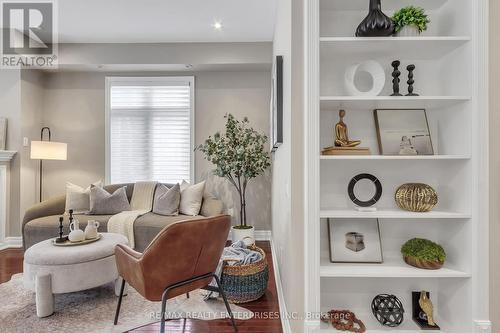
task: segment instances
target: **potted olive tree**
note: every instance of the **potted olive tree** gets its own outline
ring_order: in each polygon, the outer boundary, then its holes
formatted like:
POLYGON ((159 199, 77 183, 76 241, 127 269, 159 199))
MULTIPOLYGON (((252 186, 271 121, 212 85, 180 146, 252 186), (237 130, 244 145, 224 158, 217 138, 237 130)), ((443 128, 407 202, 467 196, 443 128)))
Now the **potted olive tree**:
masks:
POLYGON ((270 166, 270 159, 269 154, 264 148, 267 141, 267 136, 258 132, 250 127, 248 119, 245 117, 242 121, 238 120, 231 114, 224 116, 227 120, 224 134, 216 133, 208 138, 203 144, 199 145, 196 149, 204 153, 206 159, 214 164, 216 168, 214 172, 217 176, 225 178, 235 187, 238 193, 240 204, 239 225, 232 226, 232 238, 233 242, 250 237, 250 240, 245 240, 247 244, 254 242, 254 227, 247 224, 246 203, 246 192, 249 181, 254 178, 264 173, 266 169, 270 166))
POLYGON ((392 20, 394 22, 396 35, 402 37, 415 36, 419 36, 423 31, 427 30, 427 26, 430 22, 430 21, 423 8, 412 6, 409 6, 402 8, 394 13, 392 20))

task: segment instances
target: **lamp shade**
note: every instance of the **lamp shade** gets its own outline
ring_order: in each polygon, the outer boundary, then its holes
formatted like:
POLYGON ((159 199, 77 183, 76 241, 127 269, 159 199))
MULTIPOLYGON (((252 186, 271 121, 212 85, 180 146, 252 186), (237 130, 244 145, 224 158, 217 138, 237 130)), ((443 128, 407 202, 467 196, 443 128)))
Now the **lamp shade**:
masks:
POLYGON ((31 141, 31 152, 30 157, 31 159, 48 160, 67 160, 67 144, 63 143, 48 141, 31 141))

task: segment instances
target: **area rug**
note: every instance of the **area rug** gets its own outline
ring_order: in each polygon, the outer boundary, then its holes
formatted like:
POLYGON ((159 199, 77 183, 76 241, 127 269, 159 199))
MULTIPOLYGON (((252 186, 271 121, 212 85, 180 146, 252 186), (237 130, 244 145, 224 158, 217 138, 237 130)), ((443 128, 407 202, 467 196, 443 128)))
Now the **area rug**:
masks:
MULTIPOLYGON (((10 333, 15 332, 78 332, 83 333, 106 332, 112 333, 125 332, 134 328, 158 321, 160 316, 160 302, 148 302, 132 288, 128 287, 128 295, 123 298, 119 321, 119 325, 114 326, 113 322, 118 298, 114 293, 114 285, 112 284, 80 292, 55 295, 55 311, 53 315, 45 318, 36 317, 35 294, 24 289, 22 281, 22 274, 15 274, 10 281, 0 285, 0 332, 10 333)), ((184 294, 168 301, 166 305, 169 319, 188 318, 203 320, 221 319, 228 317, 223 301, 219 299, 215 300, 204 301, 202 291, 191 292, 188 300, 184 294)), ((236 319, 246 320, 253 317, 253 313, 247 309, 231 304, 231 308, 236 319)))

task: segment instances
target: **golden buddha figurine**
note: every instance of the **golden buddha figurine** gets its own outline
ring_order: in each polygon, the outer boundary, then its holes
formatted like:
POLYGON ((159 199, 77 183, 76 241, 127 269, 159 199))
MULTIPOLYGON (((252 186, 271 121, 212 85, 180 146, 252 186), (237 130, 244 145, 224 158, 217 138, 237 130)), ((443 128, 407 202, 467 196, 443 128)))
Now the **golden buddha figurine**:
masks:
POLYGON ((349 141, 347 125, 344 123, 343 119, 345 115, 345 110, 340 110, 339 113, 339 121, 335 126, 335 138, 334 145, 337 147, 355 147, 357 146, 362 142, 358 140, 353 141, 349 141))

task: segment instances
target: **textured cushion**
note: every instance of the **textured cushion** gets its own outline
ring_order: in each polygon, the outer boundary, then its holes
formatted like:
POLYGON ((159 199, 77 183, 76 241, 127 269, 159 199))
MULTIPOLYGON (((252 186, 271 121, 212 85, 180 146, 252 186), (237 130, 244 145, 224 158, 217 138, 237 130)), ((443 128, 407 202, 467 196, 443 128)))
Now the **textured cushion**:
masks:
MULTIPOLYGON (((90 210, 90 193, 91 185, 86 188, 81 187, 70 182, 66 182, 66 198, 65 211, 68 212, 72 209, 74 214, 87 214, 90 210)), ((98 181, 91 184, 97 187, 102 187, 103 185, 101 180, 98 181)))
POLYGON ((92 185, 90 195, 90 214, 97 215, 110 215, 117 214, 123 211, 129 211, 131 208, 128 200, 126 191, 126 187, 122 187, 118 189, 112 194, 108 193, 106 190, 92 185))
POLYGON ((153 209, 153 213, 161 215, 170 216, 174 216, 178 215, 180 199, 180 188, 179 184, 174 185, 170 190, 168 187, 162 184, 159 184, 156 189, 154 197, 153 209))
POLYGON ((221 214, 223 210, 223 205, 222 201, 213 198, 209 198, 205 197, 203 201, 200 214, 206 217, 216 216, 221 214))
POLYGON ((184 180, 180 186, 181 196, 179 210, 180 213, 186 215, 194 216, 199 214, 202 204, 205 185, 205 181, 203 181, 194 185, 191 185, 184 180))

